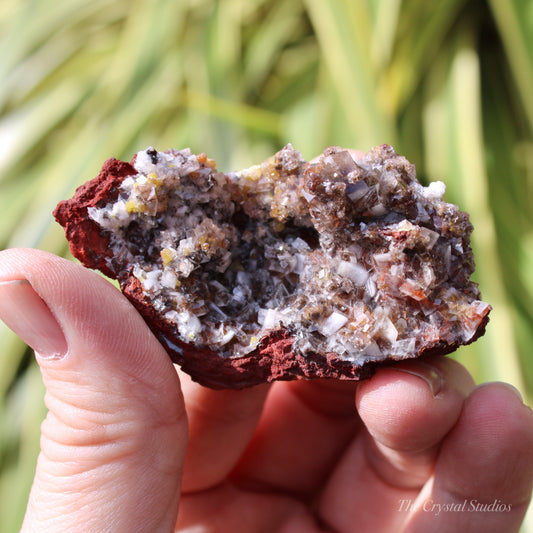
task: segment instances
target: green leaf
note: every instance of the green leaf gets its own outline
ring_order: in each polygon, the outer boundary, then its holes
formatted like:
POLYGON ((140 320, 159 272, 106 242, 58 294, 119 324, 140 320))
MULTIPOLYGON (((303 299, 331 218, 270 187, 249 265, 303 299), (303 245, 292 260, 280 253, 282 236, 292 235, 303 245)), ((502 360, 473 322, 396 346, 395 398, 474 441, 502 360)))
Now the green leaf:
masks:
POLYGON ((361 0, 341 0, 333 2, 324 2, 320 0, 306 0, 306 4, 322 50, 322 55, 343 108, 345 122, 350 129, 353 145, 364 149, 382 143, 395 144, 396 134, 392 118, 380 103, 376 90, 378 73, 373 70, 371 60, 371 47, 370 16, 366 3, 361 0))
POLYGON ((490 0, 490 4, 494 17, 499 28, 501 37, 507 52, 507 56, 521 99, 521 104, 526 114, 530 128, 530 132, 533 132, 533 101, 531 94, 533 83, 533 4, 526 0, 490 0))

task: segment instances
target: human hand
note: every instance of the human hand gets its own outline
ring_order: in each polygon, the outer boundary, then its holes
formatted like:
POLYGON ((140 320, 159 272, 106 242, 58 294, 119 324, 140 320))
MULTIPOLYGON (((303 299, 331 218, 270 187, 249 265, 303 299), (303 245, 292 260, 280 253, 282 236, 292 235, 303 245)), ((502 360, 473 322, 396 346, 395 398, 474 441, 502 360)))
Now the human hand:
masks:
POLYGON ((517 532, 529 502, 533 476, 533 415, 508 385, 495 383, 476 387, 465 369, 453 360, 439 356, 379 370, 374 377, 359 384, 323 381, 277 383, 240 391, 216 391, 204 388, 177 373, 166 353, 126 298, 103 278, 71 262, 34 250, 7 250, 0 253, 0 317, 35 350, 47 392, 45 400, 49 410, 42 427, 41 451, 22 531, 143 532, 186 531, 311 533, 321 531, 351 532, 428 531, 517 532))

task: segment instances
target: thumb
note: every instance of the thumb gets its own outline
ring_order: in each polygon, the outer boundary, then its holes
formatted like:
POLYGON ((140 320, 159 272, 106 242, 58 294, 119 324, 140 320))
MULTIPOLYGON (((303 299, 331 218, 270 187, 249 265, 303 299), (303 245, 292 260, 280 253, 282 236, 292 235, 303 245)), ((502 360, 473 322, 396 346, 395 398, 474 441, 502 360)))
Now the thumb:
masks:
POLYGON ((80 266, 46 253, 33 250, 5 250, 0 253, 0 318, 35 350, 46 389, 45 401, 49 411, 42 426, 41 451, 22 531, 172 531, 176 520, 182 469, 187 437, 186 416, 177 374, 169 358, 138 314, 122 294, 104 279, 80 266))

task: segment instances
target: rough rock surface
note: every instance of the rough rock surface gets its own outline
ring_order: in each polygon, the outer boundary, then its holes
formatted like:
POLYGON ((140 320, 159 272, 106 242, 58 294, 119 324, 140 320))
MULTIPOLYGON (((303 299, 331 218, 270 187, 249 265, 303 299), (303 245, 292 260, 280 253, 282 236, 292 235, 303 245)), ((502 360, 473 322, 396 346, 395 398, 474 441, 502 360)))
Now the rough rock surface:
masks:
POLYGON ((116 279, 174 360, 199 383, 216 388, 240 388, 277 379, 317 378, 360 379, 369 376, 378 365, 397 360, 447 353, 483 335, 491 306, 481 301, 477 285, 469 280, 475 264, 470 245, 471 225, 467 214, 442 199, 444 185, 438 181, 424 188, 416 179, 414 166, 385 144, 356 160, 349 152, 336 147, 328 147, 316 163, 307 163, 289 144, 266 162, 239 172, 221 173, 205 154, 193 155, 188 149, 160 152, 149 148, 136 154, 131 164, 110 158, 98 176, 78 189, 72 199, 60 203, 53 214, 65 230, 73 255, 86 265, 116 279))

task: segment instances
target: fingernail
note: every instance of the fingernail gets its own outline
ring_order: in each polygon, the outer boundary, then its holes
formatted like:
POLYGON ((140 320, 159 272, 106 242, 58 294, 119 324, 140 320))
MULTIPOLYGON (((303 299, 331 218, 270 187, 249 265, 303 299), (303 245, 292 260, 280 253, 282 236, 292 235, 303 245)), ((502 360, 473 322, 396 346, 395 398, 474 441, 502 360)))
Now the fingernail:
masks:
POLYGON ((394 366, 394 369, 417 377, 423 380, 429 387, 434 397, 438 396, 444 385, 444 380, 440 371, 437 367, 422 360, 418 360, 414 361, 403 361, 394 366))
POLYGON ((34 290, 29 282, 23 278, 23 280, 0 281, 0 319, 37 353, 43 358, 61 358, 67 351, 67 343, 64 335, 57 321, 46 304, 34 290))

